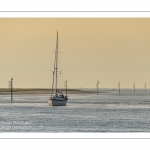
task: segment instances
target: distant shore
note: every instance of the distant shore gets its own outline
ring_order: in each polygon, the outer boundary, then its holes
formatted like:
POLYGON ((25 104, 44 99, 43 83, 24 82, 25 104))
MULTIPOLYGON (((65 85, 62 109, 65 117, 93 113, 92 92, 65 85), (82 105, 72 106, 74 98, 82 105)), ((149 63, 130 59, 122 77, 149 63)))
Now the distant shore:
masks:
MULTIPOLYGON (((15 88, 14 90, 13 88, 13 94, 16 94, 14 95, 19 94, 51 94, 51 90, 49 89, 34 89, 30 88, 32 89, 19 88, 15 88)), ((95 92, 89 91, 85 91, 73 89, 68 89, 67 92, 67 94, 86 94, 93 93, 95 92)), ((2 88, 0 90, 0 95, 9 95, 11 93, 10 90, 2 88)), ((61 90, 64 95, 66 92, 65 90, 61 90)))

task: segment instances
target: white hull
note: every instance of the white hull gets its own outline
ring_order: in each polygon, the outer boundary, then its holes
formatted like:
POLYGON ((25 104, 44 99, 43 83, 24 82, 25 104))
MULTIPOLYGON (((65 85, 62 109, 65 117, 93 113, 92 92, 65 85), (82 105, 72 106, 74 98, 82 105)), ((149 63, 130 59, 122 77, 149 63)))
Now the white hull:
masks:
POLYGON ((49 107, 50 106, 66 106, 67 100, 63 99, 65 98, 60 98, 56 97, 58 98, 50 98, 50 100, 48 100, 49 107))
POLYGON ((52 106, 66 106, 67 101, 66 100, 64 101, 52 100, 52 106))

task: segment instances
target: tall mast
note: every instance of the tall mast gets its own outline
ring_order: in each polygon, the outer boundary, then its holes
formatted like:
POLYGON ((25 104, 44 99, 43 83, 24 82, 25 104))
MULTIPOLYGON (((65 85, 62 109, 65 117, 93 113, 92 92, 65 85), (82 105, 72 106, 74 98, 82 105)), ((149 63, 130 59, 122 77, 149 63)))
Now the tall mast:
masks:
POLYGON ((55 87, 56 94, 57 94, 57 90, 56 92, 57 88, 57 79, 58 65, 58 31, 57 31, 56 44, 55 57, 55 74, 56 78, 55 87))
POLYGON ((54 63, 54 67, 53 76, 52 86, 52 90, 51 97, 53 93, 54 84, 54 80, 55 68, 55 61, 54 63))

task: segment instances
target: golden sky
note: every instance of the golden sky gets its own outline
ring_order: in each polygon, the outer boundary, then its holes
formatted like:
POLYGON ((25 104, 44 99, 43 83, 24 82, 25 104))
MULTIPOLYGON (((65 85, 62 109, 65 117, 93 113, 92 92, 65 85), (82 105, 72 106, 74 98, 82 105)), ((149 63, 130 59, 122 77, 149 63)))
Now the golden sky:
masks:
POLYGON ((61 80, 60 84, 63 88, 63 82, 67 79, 69 88, 76 88, 81 87, 86 88, 90 87, 95 89, 97 80, 101 81, 100 82, 99 88, 116 88, 119 81, 121 82, 121 88, 132 88, 135 81, 137 88, 144 88, 144 83, 147 82, 147 88, 150 84, 150 28, 150 18, 33 18, 0 18, 0 88, 8 88, 8 82, 13 75, 14 81, 14 88, 47 88, 51 87, 52 75, 53 64, 56 41, 56 31, 59 31, 59 46, 61 65, 60 69, 64 71, 61 75, 61 80))

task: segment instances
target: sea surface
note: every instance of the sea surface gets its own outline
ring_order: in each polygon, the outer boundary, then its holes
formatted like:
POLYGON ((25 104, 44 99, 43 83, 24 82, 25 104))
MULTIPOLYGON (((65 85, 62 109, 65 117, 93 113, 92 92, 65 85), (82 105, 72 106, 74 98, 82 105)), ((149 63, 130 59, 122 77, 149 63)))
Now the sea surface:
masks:
MULTIPOLYGON (((133 89, 122 89, 119 94, 118 89, 101 89, 99 94, 94 93, 84 94, 68 94, 69 99, 67 105, 68 106, 48 106, 47 100, 49 96, 48 94, 30 95, 32 94, 20 95, 14 95, 13 99, 13 103, 10 103, 10 95, 0 95, 0 132, 6 133, 4 132, 10 133, 14 132, 16 133, 21 132, 26 133, 38 133, 42 132, 49 133, 69 133, 92 132, 96 133, 101 132, 150 132, 150 88, 145 93, 144 89, 136 89, 135 94, 133 89)), ((95 90, 93 89, 83 89, 86 90, 95 90)))

